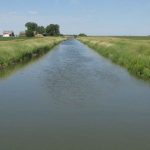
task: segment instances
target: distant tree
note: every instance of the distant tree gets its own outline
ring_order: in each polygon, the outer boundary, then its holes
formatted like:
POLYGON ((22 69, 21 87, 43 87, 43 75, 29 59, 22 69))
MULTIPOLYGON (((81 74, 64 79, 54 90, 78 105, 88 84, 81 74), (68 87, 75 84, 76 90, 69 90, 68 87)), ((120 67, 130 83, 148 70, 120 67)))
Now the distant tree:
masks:
POLYGON ((42 26, 38 26, 36 31, 37 31, 38 34, 44 34, 45 32, 45 28, 42 26))
POLYGON ((57 36, 60 35, 60 31, 59 27, 60 29, 59 25, 55 24, 51 24, 46 27, 46 31, 47 35, 53 36, 57 36))
POLYGON ((86 34, 82 33, 81 33, 77 36, 82 36, 83 37, 88 36, 86 34))
POLYGON ((26 32, 26 36, 30 37, 34 36, 35 32, 36 33, 38 25, 36 23, 32 22, 27 22, 25 25, 26 29, 27 28, 26 32))
POLYGON ((54 25, 55 27, 55 33, 57 36, 60 35, 60 26, 56 24, 54 25))
POLYGON ((27 37, 33 37, 34 36, 34 32, 29 30, 25 30, 27 31, 25 32, 27 37))
POLYGON ((25 24, 25 27, 28 29, 26 30, 34 31, 32 32, 36 31, 38 26, 37 23, 31 22, 29 22, 25 24))
POLYGON ((60 29, 59 25, 55 24, 51 24, 49 25, 45 28, 42 26, 38 26, 37 23, 33 22, 27 22, 25 25, 25 26, 27 29, 25 33, 26 33, 26 36, 30 37, 34 36, 38 33, 39 34, 41 34, 45 36, 47 35, 52 36, 59 36, 60 34, 60 29))

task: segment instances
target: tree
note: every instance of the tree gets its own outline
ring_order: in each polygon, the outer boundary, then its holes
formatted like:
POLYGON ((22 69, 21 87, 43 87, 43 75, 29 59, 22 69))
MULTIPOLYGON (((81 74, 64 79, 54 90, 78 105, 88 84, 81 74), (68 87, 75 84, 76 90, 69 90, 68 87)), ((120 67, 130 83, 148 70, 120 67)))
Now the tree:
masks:
POLYGON ((55 33, 57 36, 60 35, 60 29, 59 25, 55 24, 54 27, 55 25, 55 33))
POLYGON ((83 33, 80 33, 79 36, 86 37, 87 35, 83 33))
POLYGON ((26 32, 25 30, 26 36, 30 37, 34 36, 38 33, 39 34, 45 35, 45 36, 47 35, 54 36, 58 36, 60 35, 60 31, 59 27, 60 29, 59 25, 55 24, 51 24, 49 25, 45 28, 42 26, 38 26, 38 24, 34 22, 27 22, 25 25, 25 27, 27 28, 26 32))
POLYGON ((26 29, 27 28, 26 32, 26 36, 30 37, 34 36, 34 35, 37 30, 38 25, 36 23, 32 22, 29 22, 25 24, 26 29))
POLYGON ((38 26, 37 23, 31 22, 26 23, 25 25, 27 29, 27 30, 34 31, 32 32, 36 31, 38 26))
POLYGON ((29 30, 25 30, 27 31, 25 33, 27 37, 33 37, 34 36, 34 32, 29 30))
POLYGON ((53 36, 57 36, 61 34, 60 33, 59 27, 60 29, 59 25, 55 24, 51 24, 46 27, 46 31, 47 35, 53 36))
POLYGON ((45 33, 45 28, 42 26, 38 26, 36 31, 38 32, 36 33, 43 34, 45 33))

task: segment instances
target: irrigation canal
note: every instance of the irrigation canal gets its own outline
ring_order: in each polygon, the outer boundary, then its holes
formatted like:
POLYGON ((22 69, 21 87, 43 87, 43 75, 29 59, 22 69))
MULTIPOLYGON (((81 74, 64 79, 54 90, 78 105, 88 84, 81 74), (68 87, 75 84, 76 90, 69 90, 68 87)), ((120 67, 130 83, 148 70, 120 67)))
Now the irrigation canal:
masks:
POLYGON ((75 40, 69 40, 62 43, 37 61, 29 64, 25 67, 19 69, 8 76, 6 75, 0 78, 0 149, 3 150, 143 150, 150 150, 150 85, 147 83, 132 76, 124 69, 112 63, 108 60, 102 57, 93 50, 75 40))

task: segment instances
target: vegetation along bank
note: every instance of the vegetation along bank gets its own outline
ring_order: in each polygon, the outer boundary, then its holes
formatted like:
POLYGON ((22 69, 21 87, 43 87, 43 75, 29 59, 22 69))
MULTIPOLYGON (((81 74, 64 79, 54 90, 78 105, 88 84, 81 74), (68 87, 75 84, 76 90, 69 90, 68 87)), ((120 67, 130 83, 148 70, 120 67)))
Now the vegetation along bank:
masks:
POLYGON ((114 62, 127 68, 129 72, 143 79, 147 79, 150 80, 150 37, 79 37, 78 39, 82 42, 86 44, 90 47, 94 49, 99 53, 104 56, 109 58, 114 62))
POLYGON ((10 65, 17 64, 15 63, 21 62, 24 60, 32 58, 32 57, 40 54, 43 52, 49 51, 50 49, 64 40, 66 39, 62 37, 44 37, 42 38, 23 38, 11 40, 0 40, 0 69, 3 69, 10 65))

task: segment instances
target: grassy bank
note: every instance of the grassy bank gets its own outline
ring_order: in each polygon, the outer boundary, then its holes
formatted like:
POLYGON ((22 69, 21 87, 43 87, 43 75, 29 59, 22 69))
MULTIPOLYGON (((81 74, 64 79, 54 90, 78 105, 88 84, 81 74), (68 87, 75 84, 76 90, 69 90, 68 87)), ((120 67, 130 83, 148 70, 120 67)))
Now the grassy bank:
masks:
POLYGON ((147 79, 150 80, 150 38, 148 37, 104 37, 82 37, 77 39, 86 44, 90 47, 94 49, 102 55, 109 58, 114 62, 126 68, 133 74, 143 79, 147 79))
POLYGON ((30 37, 0 37, 0 41, 4 41, 17 40, 22 40, 29 39, 33 39, 33 37, 29 38, 30 37))
POLYGON ((6 67, 10 65, 15 64, 24 60, 24 59, 28 59, 34 56, 47 51, 49 50, 56 45, 65 39, 61 37, 44 37, 46 38, 41 38, 23 39, 16 39, 12 40, 0 41, 0 69, 6 68, 6 67))

